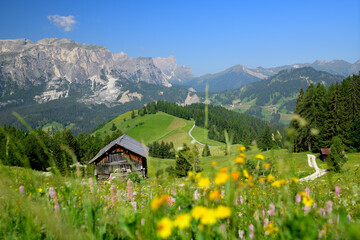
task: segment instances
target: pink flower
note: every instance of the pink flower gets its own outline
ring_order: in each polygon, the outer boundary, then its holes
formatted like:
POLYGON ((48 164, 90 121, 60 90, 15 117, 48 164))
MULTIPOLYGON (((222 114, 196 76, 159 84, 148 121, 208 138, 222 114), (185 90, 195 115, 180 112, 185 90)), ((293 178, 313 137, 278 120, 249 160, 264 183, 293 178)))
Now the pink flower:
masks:
POLYGON ((269 206, 268 215, 270 216, 274 216, 275 212, 275 206, 272 202, 269 206))
MULTIPOLYGON (((59 206, 57 198, 55 198, 54 201, 54 205, 55 215, 58 216, 59 210, 59 206)), ((75 209, 75 204, 74 207, 75 209)))
POLYGON ((310 197, 310 189, 307 187, 305 190, 305 191, 308 197, 309 195, 310 197))
POLYGON ((250 239, 254 239, 254 228, 253 224, 250 224, 249 227, 249 235, 250 239))
POLYGON ((243 230, 239 230, 238 232, 239 236, 240 239, 243 240, 244 238, 244 231, 243 230))
POLYGON ((316 209, 317 207, 317 203, 315 201, 313 204, 313 208, 316 209))
POLYGON ((141 220, 141 225, 144 226, 145 224, 145 219, 143 217, 141 220))
POLYGON ((49 194, 52 199, 55 199, 56 197, 56 192, 53 187, 50 187, 49 190, 49 194))
POLYGON ((335 193, 336 197, 338 197, 340 192, 340 186, 336 186, 335 189, 335 193))
POLYGON ((333 204, 332 201, 329 201, 326 203, 327 209, 326 211, 328 214, 332 212, 333 208, 333 204))
POLYGON ((244 200, 242 196, 240 196, 240 203, 243 204, 244 202, 244 200))
POLYGON ((349 213, 347 216, 348 221, 351 222, 351 215, 349 213))
POLYGON ((194 200, 198 200, 200 197, 200 195, 197 190, 195 190, 194 195, 194 200))
POLYGON ((297 194, 296 197, 296 202, 299 203, 301 202, 301 195, 297 194))
POLYGON ((326 212, 323 208, 320 208, 319 212, 320 210, 320 215, 322 216, 326 216, 326 212))
POLYGON ((135 201, 131 201, 132 206, 135 211, 137 210, 136 206, 136 202, 135 201))
POLYGON ((116 195, 117 197, 118 202, 120 202, 121 201, 121 197, 120 190, 118 190, 116 195))
POLYGON ((25 187, 21 185, 19 188, 19 191, 22 196, 24 196, 24 193, 25 187))
POLYGON ((128 191, 127 200, 129 200, 133 197, 133 193, 132 184, 131 180, 129 179, 127 183, 127 189, 128 191))
POLYGON ((265 218, 264 221, 264 227, 266 227, 269 223, 269 219, 267 218, 265 218))

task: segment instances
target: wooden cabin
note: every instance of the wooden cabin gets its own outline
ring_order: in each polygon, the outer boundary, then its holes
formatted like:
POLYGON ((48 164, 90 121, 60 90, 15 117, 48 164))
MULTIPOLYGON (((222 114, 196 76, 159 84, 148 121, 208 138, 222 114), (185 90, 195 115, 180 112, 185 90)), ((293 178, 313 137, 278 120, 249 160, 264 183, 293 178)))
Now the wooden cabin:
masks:
POLYGON ((110 177, 110 173, 118 176, 125 177, 132 172, 137 172, 145 178, 147 175, 147 165, 148 147, 139 142, 132 138, 126 135, 122 135, 122 136, 113 141, 102 149, 99 152, 94 158, 90 160, 88 164, 96 164, 95 173, 98 180, 101 180, 110 177))
POLYGON ((320 158, 322 161, 326 161, 329 154, 330 154, 331 150, 331 148, 321 148, 320 151, 320 158))

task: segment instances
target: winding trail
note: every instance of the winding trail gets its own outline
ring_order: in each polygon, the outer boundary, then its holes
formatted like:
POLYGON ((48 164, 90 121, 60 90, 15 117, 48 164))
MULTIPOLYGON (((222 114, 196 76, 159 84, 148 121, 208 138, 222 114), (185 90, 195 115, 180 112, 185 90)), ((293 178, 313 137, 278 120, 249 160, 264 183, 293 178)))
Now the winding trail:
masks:
POLYGON ((315 161, 316 157, 315 156, 311 154, 307 154, 308 158, 308 165, 313 168, 315 168, 315 173, 312 174, 306 177, 299 179, 299 181, 306 181, 313 180, 317 178, 322 176, 327 173, 327 170, 323 169, 321 169, 317 166, 316 159, 315 161))
MULTIPOLYGON (((197 143, 203 146, 206 145, 198 141, 193 137, 191 133, 192 131, 195 127, 195 122, 194 124, 190 130, 189 129, 188 135, 197 143)), ((209 146, 208 144, 208 147, 212 147, 214 146, 209 146)))

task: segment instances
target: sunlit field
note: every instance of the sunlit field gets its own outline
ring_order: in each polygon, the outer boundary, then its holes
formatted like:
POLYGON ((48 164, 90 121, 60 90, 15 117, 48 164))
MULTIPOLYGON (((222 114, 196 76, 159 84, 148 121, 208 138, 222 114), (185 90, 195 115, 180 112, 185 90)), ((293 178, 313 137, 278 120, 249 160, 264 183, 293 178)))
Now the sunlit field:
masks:
MULTIPOLYGON (((149 159, 149 178, 144 180, 139 178, 125 179, 109 179, 104 182, 98 182, 91 175, 91 170, 75 169, 65 177, 53 173, 36 171, 22 168, 1 166, 0 229, 0 238, 15 239, 195 239, 358 239, 360 235, 359 180, 358 168, 360 163, 359 153, 349 155, 349 160, 344 167, 344 172, 335 174, 329 173, 311 182, 299 182, 300 175, 307 175, 314 172, 307 166, 306 153, 290 154, 285 150, 274 150, 260 154, 256 149, 247 151, 238 145, 230 156, 214 156, 201 159, 202 173, 189 172, 188 177, 180 179, 171 178, 166 172, 156 178, 154 169, 163 168, 175 164, 175 160, 149 159), (248 161, 255 164, 249 166, 248 161), (306 172, 299 175, 299 171, 306 172)), ((327 167, 317 160, 320 167, 327 167)))

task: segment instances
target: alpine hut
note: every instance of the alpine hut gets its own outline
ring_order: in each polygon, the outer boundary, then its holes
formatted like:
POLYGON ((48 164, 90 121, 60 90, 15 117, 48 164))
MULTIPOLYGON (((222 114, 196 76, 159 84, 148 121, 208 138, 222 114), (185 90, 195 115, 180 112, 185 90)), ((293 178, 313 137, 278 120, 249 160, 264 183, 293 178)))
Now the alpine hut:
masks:
POLYGON ((331 152, 331 148, 321 148, 320 151, 320 159, 323 161, 327 161, 327 158, 328 156, 331 152))
POLYGON ((145 178, 147 175, 147 165, 148 147, 132 138, 126 135, 121 136, 110 143, 98 152, 96 156, 90 160, 88 164, 96 164, 95 173, 96 174, 98 181, 110 177, 110 174, 115 174, 124 177, 128 174, 132 172, 137 172, 145 178))

